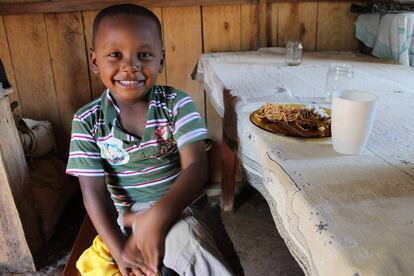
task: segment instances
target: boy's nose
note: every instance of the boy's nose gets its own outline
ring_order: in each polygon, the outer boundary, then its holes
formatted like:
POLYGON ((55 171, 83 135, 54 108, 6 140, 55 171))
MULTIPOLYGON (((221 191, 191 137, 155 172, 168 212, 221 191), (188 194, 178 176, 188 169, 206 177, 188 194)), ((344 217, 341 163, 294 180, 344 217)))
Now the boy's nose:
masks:
POLYGON ((122 64, 122 68, 121 66, 122 71, 132 72, 136 72, 141 70, 141 64, 139 60, 134 58, 129 58, 131 59, 126 59, 122 64))

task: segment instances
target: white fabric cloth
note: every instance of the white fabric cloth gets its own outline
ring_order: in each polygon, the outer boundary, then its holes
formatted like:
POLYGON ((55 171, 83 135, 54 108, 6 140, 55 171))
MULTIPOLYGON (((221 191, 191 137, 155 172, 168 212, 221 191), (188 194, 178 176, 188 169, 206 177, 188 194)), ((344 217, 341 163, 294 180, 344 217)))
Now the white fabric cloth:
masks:
MULTIPOLYGON (((232 88, 230 92, 240 98, 236 107, 239 144, 239 158, 248 177, 249 183, 261 192, 269 204, 276 226, 291 252, 307 275, 411 275, 414 269, 414 115, 412 108, 414 101, 414 69, 406 66, 380 63, 375 59, 346 54, 324 53, 305 53, 303 64, 295 67, 283 66, 283 55, 261 51, 238 54, 227 54, 203 55, 199 63, 208 69, 202 72, 220 83, 207 83, 207 88, 232 88), (285 102, 287 97, 269 93, 280 87, 291 93, 290 101, 311 102, 323 97, 327 70, 329 63, 352 63, 356 74, 350 85, 359 89, 373 92, 380 98, 374 126, 366 148, 361 155, 347 156, 334 152, 330 138, 316 139, 301 139, 279 136, 259 129, 250 122, 250 113, 266 102, 285 102), (260 99, 261 93, 256 91, 264 91, 265 99, 260 99)), ((219 106, 222 100, 219 96, 222 92, 206 90, 219 106)))
POLYGON ((382 58, 393 59, 397 61, 401 64, 408 65, 414 68, 414 13, 400 13, 398 14, 388 14, 384 15, 376 14, 363 14, 359 15, 355 23, 356 29, 356 37, 367 46, 373 48, 372 55, 382 58))

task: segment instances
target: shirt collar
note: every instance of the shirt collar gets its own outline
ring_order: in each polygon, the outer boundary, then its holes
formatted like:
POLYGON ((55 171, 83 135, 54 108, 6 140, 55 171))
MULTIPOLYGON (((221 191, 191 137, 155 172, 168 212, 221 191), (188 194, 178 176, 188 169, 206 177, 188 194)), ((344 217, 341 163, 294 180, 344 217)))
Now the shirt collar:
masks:
MULTIPOLYGON (((118 115, 120 112, 120 108, 117 106, 109 89, 106 89, 106 90, 101 97, 102 107, 106 124, 111 124, 118 115)), ((161 92, 160 91, 160 87, 156 85, 154 85, 150 90, 148 93, 148 100, 150 101, 152 98, 155 91, 161 92)))
MULTIPOLYGON (((101 103, 106 125, 108 125, 112 130, 114 137, 122 140, 131 142, 138 140, 136 138, 128 134, 123 132, 115 126, 117 120, 115 120, 120 112, 120 108, 117 106, 109 89, 107 89, 103 94, 101 99, 101 103)), ((148 100, 150 100, 154 94, 154 90, 159 90, 159 86, 153 86, 148 93, 148 100)))
POLYGON ((114 101, 109 89, 108 89, 103 93, 102 98, 102 108, 105 120, 105 123, 108 125, 112 124, 114 120, 118 115, 120 111, 119 107, 115 104, 115 101, 114 101))

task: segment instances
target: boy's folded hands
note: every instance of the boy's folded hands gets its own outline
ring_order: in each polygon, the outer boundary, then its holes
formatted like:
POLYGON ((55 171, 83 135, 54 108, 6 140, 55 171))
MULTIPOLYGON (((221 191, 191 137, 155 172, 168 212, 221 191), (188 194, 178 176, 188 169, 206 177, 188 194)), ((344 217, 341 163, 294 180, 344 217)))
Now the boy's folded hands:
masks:
POLYGON ((124 260, 124 259, 123 255, 120 259, 116 259, 116 262, 119 270, 122 275, 123 276, 136 276, 147 275, 143 272, 145 269, 145 265, 142 258, 141 254, 138 252, 138 254, 130 261, 124 260))
POLYGON ((165 238, 167 230, 165 226, 157 217, 153 208, 137 213, 131 213, 123 215, 123 222, 125 227, 130 227, 134 230, 126 244, 122 255, 123 259, 129 266, 138 268, 142 273, 142 275, 151 276, 159 275, 159 269, 162 258, 164 254, 164 248, 165 238))

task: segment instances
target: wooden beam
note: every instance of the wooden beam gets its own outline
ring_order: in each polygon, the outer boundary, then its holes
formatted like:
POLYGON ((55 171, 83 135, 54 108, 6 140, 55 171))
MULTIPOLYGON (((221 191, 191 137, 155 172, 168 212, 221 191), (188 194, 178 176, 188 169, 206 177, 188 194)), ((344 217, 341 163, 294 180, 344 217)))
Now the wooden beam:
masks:
POLYGON ((11 189, 12 184, 8 175, 6 165, 2 156, 2 149, 0 145, 0 187, 2 191, 0 198, 0 260, 0 274, 8 272, 19 272, 17 273, 33 272, 36 270, 33 258, 27 243, 21 220, 14 201, 11 189))
MULTIPOLYGON (((6 3, 0 4, 0 15, 19 14, 44 13, 52 13, 69 12, 93 10, 99 10, 110 5, 120 3, 125 3, 125 1, 119 0, 102 0, 98 1, 94 0, 70 0, 66 1, 52 1, 32 2, 6 3)), ((149 7, 163 7, 186 6, 198 6, 221 5, 243 4, 250 3, 257 3, 257 0, 199 0, 195 1, 189 0, 139 0, 130 2, 149 7)))
POLYGON ((4 272, 24 272, 35 271, 35 267, 32 255, 40 252, 44 243, 36 210, 34 201, 25 158, 19 135, 9 106, 10 103, 7 96, 0 99, 0 190, 2 191, 0 195, 0 275, 4 272))
MULTIPOLYGON (((0 15, 20 14, 43 13, 53 13, 70 12, 94 10, 99 10, 109 5, 126 2, 122 0, 103 0, 99 1, 95 0, 67 0, 65 1, 53 1, 31 2, 6 3, 0 4, 0 15)), ((194 0, 196 1, 188 0, 138 0, 131 2, 148 7, 166 7, 189 6, 229 5, 244 4, 257 4, 260 0, 194 0)), ((306 0, 263 0, 268 3, 287 2, 355 2, 351 0, 312 0, 314 1, 306 0)), ((362 0, 358 2, 369 2, 366 0, 362 0)))

